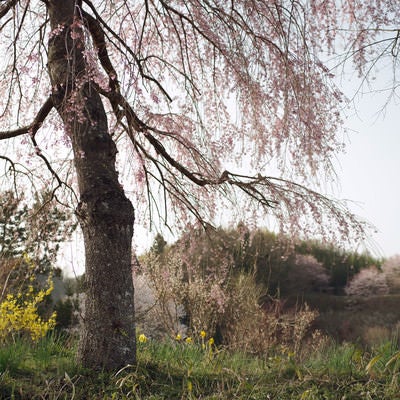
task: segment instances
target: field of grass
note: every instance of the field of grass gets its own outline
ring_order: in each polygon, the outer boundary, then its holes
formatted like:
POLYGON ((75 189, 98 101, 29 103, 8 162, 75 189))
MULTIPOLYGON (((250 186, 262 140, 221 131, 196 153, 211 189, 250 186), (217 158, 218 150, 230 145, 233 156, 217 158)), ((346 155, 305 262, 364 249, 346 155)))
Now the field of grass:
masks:
POLYGON ((51 335, 35 345, 21 340, 0 347, 0 399, 135 399, 139 400, 146 399, 261 399, 316 399, 360 399, 393 400, 400 399, 400 353, 394 342, 387 342, 367 351, 352 344, 337 345, 327 342, 315 350, 311 344, 298 355, 283 347, 264 357, 232 352, 202 343, 191 343, 171 341, 161 343, 149 340, 138 344, 138 364, 113 373, 102 373, 85 370, 76 366, 74 360, 76 343, 70 337, 51 335))

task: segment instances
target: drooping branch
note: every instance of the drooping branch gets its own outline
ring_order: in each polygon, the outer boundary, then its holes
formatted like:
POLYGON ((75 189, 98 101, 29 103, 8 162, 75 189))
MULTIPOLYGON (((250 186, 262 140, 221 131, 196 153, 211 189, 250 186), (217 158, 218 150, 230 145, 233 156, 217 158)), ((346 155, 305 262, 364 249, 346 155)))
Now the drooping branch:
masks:
POLYGON ((118 121, 128 135, 134 147, 139 152, 157 168, 159 174, 159 178, 148 170, 145 171, 146 179, 150 177, 156 181, 163 187, 164 193, 180 201, 201 223, 205 222, 196 206, 190 199, 190 193, 185 189, 180 181, 175 178, 173 182, 165 176, 163 171, 168 171, 174 176, 173 169, 199 187, 213 187, 218 190, 222 190, 228 186, 239 189, 244 194, 266 208, 274 208, 279 206, 295 212, 293 204, 296 197, 311 206, 316 202, 329 209, 334 213, 336 209, 332 204, 332 200, 325 197, 316 192, 296 183, 277 178, 259 175, 247 176, 233 173, 226 170, 213 177, 193 171, 177 160, 155 135, 174 137, 171 133, 161 131, 148 125, 140 119, 123 95, 117 91, 104 91, 98 89, 101 94, 108 98, 111 104, 118 121), (151 145, 157 156, 153 156, 136 140, 134 132, 143 136, 151 145), (128 124, 121 122, 124 117, 128 124))
POLYGON ((10 166, 6 174, 7 174, 10 170, 14 178, 13 180, 13 184, 15 192, 16 194, 17 192, 17 187, 16 178, 15 178, 17 173, 16 164, 13 160, 6 156, 0 155, 0 159, 5 161, 5 165, 10 164, 10 166))
MULTIPOLYGON (((266 197, 261 190, 256 187, 261 183, 263 187, 270 186, 269 178, 258 175, 254 177, 244 177, 225 170, 221 175, 215 178, 210 178, 198 173, 193 172, 175 159, 157 138, 151 134, 151 131, 157 131, 140 120, 127 101, 119 92, 112 92, 102 91, 102 94, 108 98, 116 115, 118 120, 125 116, 129 126, 123 125, 134 146, 138 146, 133 136, 132 130, 142 134, 152 146, 156 153, 172 167, 192 182, 201 187, 208 186, 220 186, 227 184, 238 188, 264 206, 269 208, 275 206, 277 202, 266 197), (247 181, 242 179, 239 178, 247 178, 247 181)), ((147 152, 145 152, 142 146, 139 146, 141 152, 158 167, 161 163, 147 152)), ((161 180, 165 183, 165 179, 161 180)))
POLYGON ((45 102, 39 110, 31 124, 14 130, 4 131, 0 131, 0 140, 12 138, 25 134, 29 134, 32 136, 34 136, 41 126, 53 107, 53 101, 50 95, 45 102))
POLYGON ((51 190, 51 199, 55 198, 57 202, 65 206, 57 197, 55 193, 60 187, 64 186, 70 190, 70 191, 78 202, 78 198, 73 189, 70 185, 63 180, 61 178, 58 174, 53 167, 51 163, 45 155, 44 155, 39 147, 35 137, 32 134, 31 139, 32 143, 34 147, 36 155, 42 159, 50 173, 56 181, 57 182, 57 186, 51 190))
POLYGON ((100 23, 92 16, 86 12, 83 12, 83 15, 87 23, 87 25, 98 53, 98 57, 101 64, 103 68, 107 74, 109 78, 109 83, 110 89, 115 91, 119 91, 119 84, 117 78, 117 73, 111 61, 107 50, 105 36, 104 32, 101 27, 100 23))
MULTIPOLYGON (((237 174, 226 170, 216 179, 208 179, 204 177, 197 177, 202 188, 225 192, 226 188, 236 189, 251 200, 265 208, 272 209, 273 215, 281 216, 285 214, 284 220, 288 220, 291 224, 292 229, 298 229, 295 224, 300 224, 300 221, 295 221, 290 217, 299 213, 305 216, 311 211, 319 226, 323 226, 322 222, 325 214, 332 217, 331 223, 336 223, 339 233, 349 228, 349 220, 356 236, 365 230, 365 223, 357 220, 347 209, 344 205, 305 186, 286 179, 269 176, 263 176, 259 174, 253 176, 237 174)), ((152 163, 158 171, 158 175, 143 166, 147 181, 151 178, 163 188, 165 198, 166 194, 183 205, 201 224, 206 224, 207 219, 203 216, 198 207, 196 194, 174 172, 164 157, 151 156, 137 141, 135 146, 142 152, 144 157, 152 163)), ((160 143, 157 147, 160 152, 165 152, 164 147, 160 143)), ((167 207, 165 208, 165 219, 168 215, 167 207)), ((347 236, 348 232, 343 232, 343 237, 347 236)), ((192 174, 186 168, 186 174, 192 174)), ((198 185, 195 181, 186 176, 194 183, 198 185)))
MULTIPOLYGON (((66 186, 75 196, 74 190, 67 183, 63 181, 57 173, 52 166, 50 161, 47 158, 41 151, 36 140, 35 136, 37 132, 40 128, 54 106, 52 97, 50 95, 45 102, 39 110, 31 124, 14 130, 0 132, 0 140, 12 138, 26 134, 29 134, 37 156, 41 158, 44 162, 47 168, 51 174, 57 182, 57 186, 52 190, 52 198, 54 198, 61 204, 62 204, 57 198, 55 194, 56 190, 62 186, 66 186)), ((8 157, 1 156, 1 158, 10 163, 12 168, 15 174, 15 164, 8 157)))
POLYGON ((152 76, 146 73, 143 68, 142 62, 132 50, 117 33, 112 30, 101 17, 90 0, 85 0, 85 2, 90 8, 96 17, 96 19, 90 16, 90 14, 85 13, 85 18, 87 18, 89 30, 90 30, 92 37, 99 52, 100 61, 106 72, 108 72, 108 68, 111 64, 108 57, 104 38, 105 38, 104 32, 102 26, 107 30, 118 43, 128 52, 135 62, 142 78, 153 82, 166 97, 169 101, 173 101, 171 97, 159 81, 152 76))
MULTIPOLYGON (((301 185, 260 174, 246 176, 227 171, 218 163, 226 154, 220 156, 201 149, 203 145, 207 146, 207 140, 196 142, 197 134, 225 129, 229 132, 231 125, 216 126, 204 124, 212 107, 201 107, 204 96, 214 87, 216 98, 224 97, 217 87, 230 87, 229 79, 221 80, 220 75, 230 77, 238 83, 241 98, 248 102, 245 115, 254 115, 255 127, 265 134, 268 126, 274 126, 273 137, 290 141, 293 133, 297 132, 306 154, 327 154, 325 143, 318 139, 331 136, 319 134, 319 126, 325 125, 324 112, 317 113, 315 98, 306 93, 324 93, 325 71, 318 66, 304 37, 307 32, 304 24, 305 12, 300 3, 294 2, 269 4, 261 2, 248 12, 241 2, 220 7, 209 1, 188 1, 178 7, 174 3, 161 0, 157 2, 146 1, 129 15, 136 30, 136 39, 118 34, 118 28, 103 17, 91 0, 82 0, 89 9, 82 15, 97 53, 99 63, 109 78, 109 88, 100 88, 94 83, 98 92, 109 100, 118 125, 127 136, 141 161, 139 167, 144 174, 137 175, 147 183, 148 200, 160 212, 156 197, 151 192, 153 183, 160 186, 164 197, 165 214, 170 211, 166 198, 171 199, 171 204, 182 204, 198 219, 204 222, 200 197, 209 193, 244 195, 255 203, 271 209, 273 214, 290 218, 294 215, 305 215, 299 208, 297 201, 316 214, 313 205, 318 204, 335 215, 337 209, 330 200, 301 185), (115 60, 109 46, 121 54, 134 73, 138 89, 134 94, 140 99, 141 89, 136 77, 157 84, 159 90, 165 94, 163 87, 170 78, 186 92, 194 103, 193 114, 183 114, 181 120, 175 119, 175 105, 165 104, 166 108, 159 107, 155 113, 140 104, 137 110, 129 95, 133 87, 124 84, 124 76, 115 60), (275 97, 283 102, 266 113, 252 105, 270 104, 275 97), (146 42, 148 30, 153 32, 150 40, 158 39, 159 49, 146 42), (199 131, 191 130, 192 116, 198 117, 199 131), (206 73, 211 75, 205 86, 199 84, 206 73), (165 37, 163 29, 168 29, 173 39, 165 37), (268 95, 264 95, 270 80, 273 88, 268 88, 268 95), (306 59, 304 63, 298 62, 300 55, 306 59), (204 61, 207 53, 213 61, 204 61), (274 30, 264 29, 270 23, 274 30), (198 97, 193 94, 193 88, 198 90, 198 97), (219 69, 219 61, 227 68, 219 69), (163 50, 172 50, 171 57, 163 50)), ((261 136, 259 142, 264 154, 281 156, 280 148, 289 148, 289 154, 297 163, 298 139, 294 150, 289 146, 270 147, 261 136)), ((338 122, 334 119, 329 125, 330 135, 338 122)), ((315 157, 309 157, 310 164, 315 167, 315 157)), ((220 105, 218 101, 212 111, 220 105)), ((237 138, 231 137, 233 144, 237 138)))
POLYGON ((35 187, 35 176, 33 171, 25 166, 13 160, 9 157, 0 154, 0 160, 3 160, 5 164, 5 171, 4 176, 11 175, 12 179, 12 184, 14 188, 14 193, 18 193, 19 189, 18 186, 17 175, 21 175, 26 178, 30 181, 32 187, 35 187), (7 164, 10 166, 7 168, 7 164))
POLYGON ((15 7, 18 2, 18 0, 10 0, 5 3, 5 4, 0 7, 0 19, 6 15, 13 7, 15 7))
POLYGON ((10 170, 16 171, 14 170, 16 170, 15 163, 13 160, 6 156, 0 155, 0 159, 4 160, 5 162, 10 164, 10 170))
MULTIPOLYGON (((143 133, 145 137, 155 151, 169 166, 178 171, 189 180, 199 186, 214 186, 226 183, 237 187, 261 203, 269 207, 273 205, 274 201, 267 199, 260 190, 256 189, 256 181, 259 181, 259 177, 256 177, 250 182, 241 181, 238 177, 225 171, 222 175, 214 178, 207 177, 203 174, 195 173, 176 160, 164 146, 161 141, 151 134, 151 132, 160 133, 157 129, 152 128, 139 119, 137 115, 124 97, 119 91, 117 75, 107 51, 104 29, 108 29, 111 34, 120 42, 137 63, 140 70, 140 62, 135 54, 125 44, 121 42, 121 38, 110 30, 98 14, 90 0, 85 0, 85 2, 95 14, 96 18, 92 17, 90 14, 84 13, 85 18, 95 46, 98 52, 99 61, 109 77, 110 87, 110 91, 101 91, 102 94, 108 98, 118 121, 125 117, 127 121, 127 125, 123 125, 134 146, 136 145, 133 131, 143 133)), ((184 15, 162 2, 161 3, 167 12, 175 14, 182 21, 190 22, 187 16, 184 15)), ((209 38, 205 38, 216 48, 218 48, 217 44, 209 38)), ((157 167, 159 162, 153 158, 151 160, 157 167)), ((198 29, 192 22, 191 26, 197 31, 198 29)), ((219 18, 223 20, 226 16, 218 15, 219 18)), ((149 158, 148 152, 145 157, 149 158)), ((233 21, 238 25, 238 21, 233 21)), ((194 147, 193 151, 198 151, 194 147)))

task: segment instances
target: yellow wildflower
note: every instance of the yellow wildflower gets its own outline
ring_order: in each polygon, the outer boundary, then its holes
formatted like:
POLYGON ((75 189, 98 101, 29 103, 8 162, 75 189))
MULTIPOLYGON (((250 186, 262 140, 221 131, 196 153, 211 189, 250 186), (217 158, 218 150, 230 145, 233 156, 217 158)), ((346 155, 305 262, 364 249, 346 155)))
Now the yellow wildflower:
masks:
POLYGON ((193 341, 191 337, 188 337, 185 339, 186 343, 191 344, 193 341))
POLYGON ((148 339, 147 338, 143 333, 139 335, 138 339, 140 343, 146 343, 148 339))
POLYGON ((206 333, 203 329, 200 333, 200 335, 203 339, 204 338, 206 337, 206 333))
POLYGON ((214 338, 210 338, 208 341, 208 343, 211 347, 214 343, 214 338))
POLYGON ((177 334, 175 339, 178 341, 180 341, 182 338, 181 334, 179 333, 177 334))

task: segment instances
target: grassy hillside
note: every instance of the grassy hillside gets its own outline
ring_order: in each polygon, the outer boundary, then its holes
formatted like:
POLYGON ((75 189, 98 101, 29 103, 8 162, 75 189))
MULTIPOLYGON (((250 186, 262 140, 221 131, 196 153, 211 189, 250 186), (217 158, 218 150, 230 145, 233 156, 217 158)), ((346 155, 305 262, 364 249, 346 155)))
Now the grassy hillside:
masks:
MULTIPOLYGON (((3 337, 0 347, 0 399, 52 399, 135 400, 176 399, 255 399, 343 400, 353 399, 400 400, 400 353, 399 349, 400 293, 399 277, 400 260, 393 260, 384 276, 367 266, 372 262, 370 257, 339 253, 330 249, 308 246, 296 253, 288 254, 285 244, 279 245, 274 235, 260 230, 252 236, 240 236, 238 231, 218 231, 214 241, 202 236, 188 254, 186 242, 169 247, 162 242, 143 259, 135 279, 137 300, 138 364, 112 373, 83 370, 74 361, 77 338, 70 335, 51 333, 34 344, 18 329, 3 337), (175 306, 185 306, 183 316, 192 318, 185 330, 169 329, 168 321, 164 321, 172 298, 175 306), (351 297, 345 294, 348 281, 354 283, 351 297), (352 273, 357 270, 368 271, 362 275, 352 273), (180 337, 170 337, 171 332, 179 333, 180 337), (383 287, 385 295, 376 295, 383 287)), ((71 288, 69 298, 58 306, 58 329, 69 326, 77 295, 71 288)), ((172 320, 181 324, 176 308, 172 320)))
POLYGON ((173 341, 161 342, 148 340, 139 344, 138 366, 129 366, 115 373, 105 373, 82 370, 74 365, 74 355, 75 341, 67 337, 49 336, 34 346, 22 341, 2 346, 0 350, 0 399, 122 399, 175 399, 302 399, 360 399, 393 400, 400 399, 400 354, 390 341, 368 352, 362 351, 359 347, 349 344, 339 346, 316 338, 299 354, 294 354, 282 347, 263 357, 257 357, 247 354, 230 351, 196 340, 190 343, 173 341))

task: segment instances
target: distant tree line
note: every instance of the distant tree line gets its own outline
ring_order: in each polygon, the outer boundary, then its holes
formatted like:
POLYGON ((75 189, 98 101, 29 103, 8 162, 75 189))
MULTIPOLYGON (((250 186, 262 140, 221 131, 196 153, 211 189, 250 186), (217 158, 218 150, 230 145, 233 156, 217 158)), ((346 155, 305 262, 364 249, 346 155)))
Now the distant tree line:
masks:
POLYGON ((161 234, 157 234, 150 251, 162 256, 161 260, 168 257, 179 248, 184 248, 186 256, 190 254, 198 258, 201 267, 206 274, 208 264, 223 264, 223 260, 230 260, 230 266, 232 273, 245 272, 253 275, 256 283, 263 286, 270 295, 285 295, 307 291, 327 291, 339 295, 344 294, 344 289, 351 279, 362 270, 373 266, 380 268, 384 260, 373 256, 367 252, 362 253, 345 250, 333 244, 328 244, 315 240, 303 240, 295 242, 289 238, 261 228, 251 230, 241 223, 236 228, 221 228, 205 230, 201 228, 189 228, 176 243, 168 245, 161 234), (308 287, 304 286, 307 280, 307 274, 309 278, 308 287))

